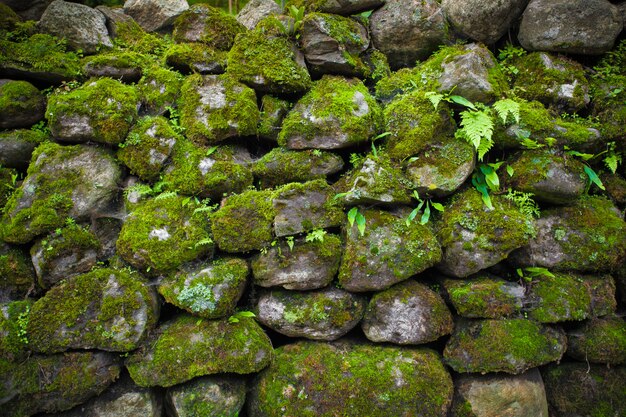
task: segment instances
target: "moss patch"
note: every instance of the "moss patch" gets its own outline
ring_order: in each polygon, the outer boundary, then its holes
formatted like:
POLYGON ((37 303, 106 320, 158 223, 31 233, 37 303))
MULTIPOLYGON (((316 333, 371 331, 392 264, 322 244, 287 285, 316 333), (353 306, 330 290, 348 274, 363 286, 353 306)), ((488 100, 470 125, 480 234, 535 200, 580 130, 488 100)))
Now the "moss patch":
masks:
POLYGON ((483 276, 479 276, 471 280, 460 280, 446 279, 443 284, 450 300, 459 315, 470 318, 500 318, 515 315, 520 312, 522 305, 522 301, 524 294, 524 288, 517 284, 500 279, 483 276))
POLYGON ((568 333, 568 346, 567 355, 579 361, 586 361, 594 363, 603 363, 613 365, 618 365, 626 363, 626 322, 618 316, 611 315, 603 318, 590 320, 579 326, 568 333))
POLYGON ((28 357, 29 353, 27 327, 29 319, 30 309, 32 305, 32 301, 16 301, 0 305, 0 357, 9 361, 16 362, 22 361, 28 357))
POLYGON ((235 16, 229 14, 220 8, 212 7, 206 4, 194 4, 177 18, 174 23, 173 39, 177 42, 200 42, 218 50, 229 51, 232 47, 237 34, 246 32, 246 28, 236 20, 235 16))

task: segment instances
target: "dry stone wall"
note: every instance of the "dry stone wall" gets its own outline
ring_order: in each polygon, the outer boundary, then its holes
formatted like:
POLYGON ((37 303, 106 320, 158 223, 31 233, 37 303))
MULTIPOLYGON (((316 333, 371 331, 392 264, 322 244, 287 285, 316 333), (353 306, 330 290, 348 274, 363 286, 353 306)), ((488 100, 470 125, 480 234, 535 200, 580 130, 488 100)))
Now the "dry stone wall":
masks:
POLYGON ((291 0, 284 7, 270 0, 252 0, 236 17, 205 4, 188 5, 185 0, 129 0, 121 7, 89 7, 73 1, 1 1, 0 9, 0 416, 224 416, 616 417, 626 415, 626 177, 626 42, 622 40, 624 3, 605 1, 485 0, 291 0))

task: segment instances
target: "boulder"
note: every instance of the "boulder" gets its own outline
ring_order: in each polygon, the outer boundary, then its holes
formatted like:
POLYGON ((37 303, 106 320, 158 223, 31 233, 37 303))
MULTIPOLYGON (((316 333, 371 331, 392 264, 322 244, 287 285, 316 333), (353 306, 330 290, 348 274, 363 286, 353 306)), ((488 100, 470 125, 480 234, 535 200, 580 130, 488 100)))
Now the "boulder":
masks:
POLYGON ((150 32, 164 29, 173 23, 176 18, 189 8, 189 6, 186 0, 126 0, 124 4, 124 12, 129 15, 145 30, 150 32))
POLYGON ((137 82, 142 76, 142 71, 143 67, 146 63, 146 58, 137 53, 133 52, 114 52, 112 53, 105 53, 85 58, 84 61, 83 72, 87 78, 105 77, 112 78, 128 84, 137 82))
POLYGON ((44 96, 37 88, 27 81, 17 81, 0 79, 0 128, 9 129, 25 127, 29 127, 43 119, 45 110, 46 100, 44 96))
POLYGON ((225 319, 211 321, 184 314, 161 324, 141 348, 131 353, 125 364, 131 376, 137 385, 145 387, 152 386, 170 387, 190 380, 196 377, 220 373, 248 374, 258 372, 267 366, 272 362, 273 352, 270 340, 258 324, 251 318, 242 318, 232 323, 225 319))
POLYGON ((576 360, 586 362, 606 364, 611 366, 616 365, 622 365, 626 363, 626 323, 622 317, 615 315, 610 315, 605 317, 589 320, 569 330, 567 334, 568 338, 568 348, 566 354, 576 360))
POLYGON ((588 288, 584 284, 583 278, 572 274, 560 273, 555 273, 550 275, 543 275, 532 279, 532 283, 526 297, 526 306, 528 317, 541 323, 553 323, 567 321, 579 321, 589 317, 591 310, 591 296, 588 288))
POLYGON ((249 30, 253 30, 260 21, 269 16, 274 15, 280 15, 282 11, 281 6, 272 0, 253 0, 246 3, 246 4, 238 13, 236 19, 241 24, 249 30))
POLYGON ((434 341, 441 337, 451 333, 453 328, 452 316, 441 297, 425 285, 413 280, 408 280, 376 294, 370 300, 361 325, 367 338, 374 342, 387 342, 404 345, 411 344, 422 344, 434 341))
POLYGON ((392 69, 409 66, 414 66, 416 61, 425 59, 441 45, 450 42, 447 23, 442 10, 440 3, 435 0, 413 0, 409 1, 395 0, 388 0, 383 6, 370 15, 370 29, 373 45, 387 56, 389 64, 392 69))
POLYGON ((173 108, 180 94, 180 89, 184 78, 178 72, 157 66, 143 69, 143 76, 139 81, 136 87, 141 103, 141 109, 142 114, 155 116, 164 114, 169 109, 173 108))
POLYGON ((41 143, 48 139, 48 134, 38 131, 23 129, 0 132, 0 163, 3 167, 14 168, 25 170, 30 162, 33 151, 41 143))
POLYGON ((219 8, 200 3, 192 5, 189 9, 183 12, 176 20, 174 24, 173 38, 177 43, 186 42, 200 42, 212 48, 225 51, 229 51, 232 47, 237 34, 246 32, 246 28, 236 20, 236 18, 219 8))
POLYGON ((338 279, 341 287, 349 291, 358 292, 382 290, 421 272, 437 264, 441 259, 441 247, 431 230, 426 226, 414 222, 407 225, 406 219, 387 212, 373 209, 363 210, 359 213, 365 217, 365 229, 362 236, 358 228, 358 224, 346 225, 346 242, 343 256, 339 271, 338 279))
POLYGON ((106 19, 106 26, 108 30, 110 36, 113 40, 118 36, 118 32, 124 25, 129 24, 133 24, 137 25, 133 18, 126 14, 122 8, 111 7, 102 5, 99 5, 94 8, 102 13, 106 19))
POLYGON ((424 417, 444 417, 451 402, 453 387, 451 378, 442 364, 438 354, 431 350, 390 346, 382 346, 344 341, 326 343, 305 341, 283 346, 277 349, 273 363, 254 380, 249 398, 248 411, 249 417, 265 417, 282 415, 299 416, 330 416, 361 417, 366 409, 369 417, 395 416, 424 417))
POLYGON ((616 281, 611 275, 605 274, 606 275, 589 276, 591 275, 584 276, 583 283, 587 289, 591 300, 590 313, 590 317, 599 317, 608 315, 616 312, 617 305, 616 294, 616 281))
POLYGON ((518 315, 524 304, 525 289, 521 284, 509 281, 493 276, 479 274, 468 280, 444 279, 443 284, 448 298, 459 316, 470 318, 487 318, 496 319, 518 315))
POLYGON ((531 0, 523 14, 520 26, 518 37, 521 44, 526 50, 537 50, 575 54, 598 55, 609 51, 612 47, 623 26, 623 20, 618 7, 605 0, 531 0), (597 31, 600 26, 603 31, 597 31))
POLYGON ((462 373, 475 373, 502 372, 510 374, 520 374, 531 368, 560 360, 566 349, 567 340, 563 331, 557 328, 545 326, 530 320, 514 318, 498 320, 470 320, 462 319, 455 323, 455 330, 446 345, 443 353, 445 363, 457 372, 462 373))
POLYGON ((199 415, 214 416, 237 416, 243 408, 246 396, 246 383, 244 379, 233 376, 219 375, 197 378, 189 382, 168 388, 165 399, 169 416, 176 417, 183 417, 199 415))
POLYGON ((324 289, 304 292, 289 291, 278 289, 261 292, 255 309, 258 321, 273 330, 290 337, 303 337, 308 339, 330 341, 337 339, 344 335, 357 325, 363 316, 366 304, 364 297, 333 287, 328 287, 324 289))
POLYGON ((180 72, 187 74, 199 73, 200 74, 222 74, 226 71, 227 55, 225 51, 217 50, 210 47, 205 44, 197 42, 192 43, 180 43, 171 45, 165 53, 165 61, 167 65, 180 72))
POLYGON ((98 52, 101 47, 111 47, 113 46, 106 27, 106 18, 102 13, 85 5, 59 0, 54 0, 46 9, 38 23, 38 27, 40 31, 66 40, 69 47, 74 50, 79 50, 86 54, 94 54, 98 52))

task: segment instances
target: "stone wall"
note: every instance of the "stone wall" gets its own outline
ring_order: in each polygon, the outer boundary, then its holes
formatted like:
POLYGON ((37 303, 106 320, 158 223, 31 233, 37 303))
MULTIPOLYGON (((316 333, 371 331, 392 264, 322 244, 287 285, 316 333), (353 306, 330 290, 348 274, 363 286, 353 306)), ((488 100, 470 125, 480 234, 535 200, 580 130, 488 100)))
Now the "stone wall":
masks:
POLYGON ((626 239, 625 206, 626 42, 621 41, 624 5, 601 0, 388 0, 293 0, 284 11, 271 0, 252 0, 236 17, 204 5, 189 6, 186 1, 128 0, 123 8, 89 7, 77 3, 5 0, 0 6, 0 202, 0 414, 8 416, 229 416, 616 417, 626 415, 626 239), (38 22, 21 20, 37 14, 38 22))

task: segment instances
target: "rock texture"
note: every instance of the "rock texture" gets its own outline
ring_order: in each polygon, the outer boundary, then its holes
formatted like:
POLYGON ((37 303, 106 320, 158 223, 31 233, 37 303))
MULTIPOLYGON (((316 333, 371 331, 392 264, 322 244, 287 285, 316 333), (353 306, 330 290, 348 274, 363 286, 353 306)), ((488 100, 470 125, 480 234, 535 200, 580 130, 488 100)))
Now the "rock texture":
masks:
POLYGON ((127 0, 124 4, 124 12, 134 18, 141 27, 147 31, 156 31, 164 28, 172 24, 176 17, 177 17, 190 7, 185 0, 127 0))

